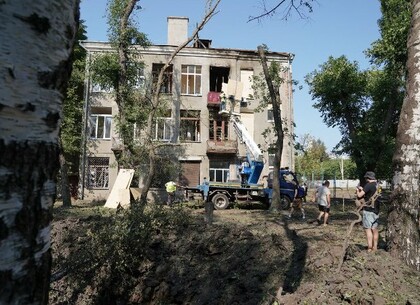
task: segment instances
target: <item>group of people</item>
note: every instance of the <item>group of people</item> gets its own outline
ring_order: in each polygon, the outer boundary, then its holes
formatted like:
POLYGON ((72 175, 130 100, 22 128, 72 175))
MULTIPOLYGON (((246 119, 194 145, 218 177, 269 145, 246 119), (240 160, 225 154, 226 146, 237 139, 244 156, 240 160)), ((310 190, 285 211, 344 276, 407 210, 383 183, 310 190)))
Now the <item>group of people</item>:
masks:
MULTIPOLYGON (((356 196, 358 200, 362 200, 363 204, 361 208, 363 212, 362 218, 362 222, 366 235, 368 248, 368 252, 376 251, 378 247, 379 234, 378 230, 379 210, 379 202, 376 198, 379 190, 377 181, 374 172, 368 170, 364 176, 366 181, 356 188, 356 196)), ((318 225, 328 226, 331 204, 331 193, 329 188, 330 184, 329 180, 325 180, 320 187, 317 188, 314 200, 318 205, 319 214, 317 218, 318 225)), ((291 218, 293 212, 296 207, 302 211, 302 218, 305 219, 305 211, 303 207, 303 202, 306 202, 307 188, 305 183, 303 186, 305 190, 304 196, 298 196, 297 190, 295 193, 295 197, 291 204, 288 217, 291 218)), ((165 185, 168 197, 167 204, 171 206, 174 200, 176 191, 179 185, 172 181, 168 181, 165 185)), ((207 203, 207 194, 205 194, 205 200, 207 203)))
MULTIPOLYGON (((361 208, 362 210, 362 224, 365 231, 367 242, 368 252, 376 251, 378 247, 379 233, 378 229, 379 211, 379 202, 376 198, 376 195, 379 191, 378 183, 375 176, 375 173, 371 171, 367 171, 364 177, 366 181, 362 182, 361 185, 356 188, 356 198, 365 202, 361 208)), ((319 225, 328 226, 331 204, 331 193, 329 188, 330 184, 329 180, 325 180, 320 187, 318 187, 315 193, 314 200, 318 205, 319 214, 317 218, 317 222, 319 225)), ((295 198, 291 204, 288 217, 290 218, 295 208, 297 207, 301 210, 303 219, 305 219, 305 212, 302 203, 304 198, 295 198)))

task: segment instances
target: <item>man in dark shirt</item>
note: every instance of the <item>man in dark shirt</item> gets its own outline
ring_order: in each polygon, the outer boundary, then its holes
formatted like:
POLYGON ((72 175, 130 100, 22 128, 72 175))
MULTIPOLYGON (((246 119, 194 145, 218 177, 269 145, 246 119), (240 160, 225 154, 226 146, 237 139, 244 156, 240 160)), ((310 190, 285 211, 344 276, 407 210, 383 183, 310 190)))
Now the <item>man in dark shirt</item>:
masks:
POLYGON ((379 212, 379 208, 377 202, 372 206, 374 207, 368 206, 372 204, 369 200, 375 194, 377 190, 377 183, 374 172, 368 171, 364 176, 367 182, 363 188, 359 187, 357 189, 357 198, 364 198, 366 205, 363 209, 363 226, 365 230, 367 239, 368 247, 368 252, 376 251, 379 237, 378 226, 379 212))

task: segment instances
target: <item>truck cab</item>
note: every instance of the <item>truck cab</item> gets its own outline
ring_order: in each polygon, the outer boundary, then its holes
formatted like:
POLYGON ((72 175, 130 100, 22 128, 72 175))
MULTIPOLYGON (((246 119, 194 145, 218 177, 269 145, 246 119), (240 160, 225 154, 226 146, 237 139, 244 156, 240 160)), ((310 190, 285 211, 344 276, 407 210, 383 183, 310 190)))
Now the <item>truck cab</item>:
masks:
MULTIPOLYGON (((290 204, 295 198, 295 191, 297 190, 296 198, 302 198, 305 196, 305 192, 304 188, 300 186, 295 173, 287 169, 280 169, 279 175, 280 181, 280 185, 281 207, 285 209, 289 208, 290 204)), ((273 176, 273 172, 270 172, 267 179, 267 192, 271 203, 272 196, 273 176)))

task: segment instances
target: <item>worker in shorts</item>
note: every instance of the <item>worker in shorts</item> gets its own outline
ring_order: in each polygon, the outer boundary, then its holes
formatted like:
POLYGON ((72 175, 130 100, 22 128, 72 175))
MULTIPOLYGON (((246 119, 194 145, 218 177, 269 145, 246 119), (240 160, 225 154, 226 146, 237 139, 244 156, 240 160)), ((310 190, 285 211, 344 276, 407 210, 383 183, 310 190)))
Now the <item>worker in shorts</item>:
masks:
POLYGON ((319 210, 319 216, 317 217, 317 221, 319 225, 323 224, 323 226, 327 226, 331 203, 331 193, 329 189, 330 182, 327 179, 317 190, 316 196, 319 210))

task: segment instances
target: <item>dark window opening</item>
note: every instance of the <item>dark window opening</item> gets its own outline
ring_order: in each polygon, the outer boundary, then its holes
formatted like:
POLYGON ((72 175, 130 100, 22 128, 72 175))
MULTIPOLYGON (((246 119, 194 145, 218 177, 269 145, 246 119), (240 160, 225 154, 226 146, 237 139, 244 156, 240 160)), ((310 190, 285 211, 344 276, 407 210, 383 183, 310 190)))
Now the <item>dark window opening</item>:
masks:
POLYGON ((230 68, 228 67, 217 67, 211 66, 210 69, 210 90, 208 91, 217 92, 221 92, 222 90, 222 83, 228 83, 230 68))
POLYGON ((223 141, 228 140, 229 130, 229 122, 228 118, 220 116, 218 113, 212 112, 211 114, 210 112, 209 129, 209 139, 213 141, 223 141))
POLYGON ((206 49, 211 47, 211 44, 212 40, 206 39, 196 39, 193 44, 193 47, 196 48, 204 48, 206 49))

